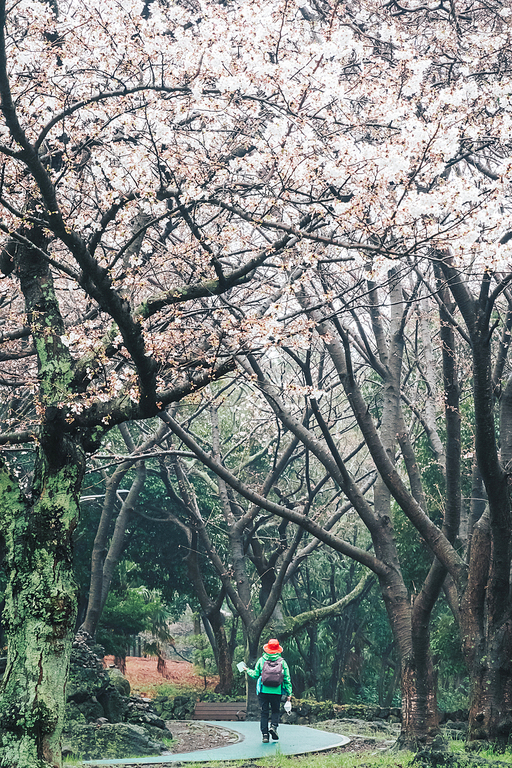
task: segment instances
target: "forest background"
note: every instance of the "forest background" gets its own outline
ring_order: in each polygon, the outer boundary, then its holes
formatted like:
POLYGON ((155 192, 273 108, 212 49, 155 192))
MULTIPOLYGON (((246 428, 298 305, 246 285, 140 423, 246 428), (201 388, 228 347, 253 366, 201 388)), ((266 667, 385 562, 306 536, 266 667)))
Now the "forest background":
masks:
MULTIPOLYGON (((348 678, 378 636, 381 649, 380 697, 390 696, 399 680, 402 707, 401 744, 415 747, 430 743, 438 735, 437 666, 451 663, 451 685, 458 684, 462 656, 469 683, 469 739, 507 744, 512 731, 511 517, 509 471, 512 444, 509 348, 512 313, 509 199, 511 100, 510 9, 498 0, 422 4, 397 2, 311 3, 113 2, 0 2, 1 178, 1 384, 0 552, 4 574, 2 620, 9 654, 0 692, 0 765, 36 768, 58 765, 71 640, 78 625, 95 635, 106 604, 112 614, 122 595, 141 607, 143 584, 156 610, 177 594, 188 599, 191 587, 210 633, 223 688, 230 690, 236 620, 242 628, 246 662, 255 662, 263 630, 298 638, 296 685, 324 696, 367 695, 363 687, 349 694, 348 678), (336 645, 335 679, 322 680, 322 649, 336 645), (84 573, 87 549, 92 554, 89 587, 84 573), (225 606, 235 619, 226 634, 225 606)), ((248 686, 248 713, 255 715, 255 688, 248 686)))

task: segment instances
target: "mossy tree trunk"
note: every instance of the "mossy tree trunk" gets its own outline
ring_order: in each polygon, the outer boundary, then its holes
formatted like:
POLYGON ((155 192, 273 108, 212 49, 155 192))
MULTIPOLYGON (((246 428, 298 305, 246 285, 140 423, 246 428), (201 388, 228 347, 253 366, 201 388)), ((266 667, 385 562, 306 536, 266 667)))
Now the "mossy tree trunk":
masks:
POLYGON ((50 467, 41 452, 37 483, 39 487, 35 503, 31 504, 23 497, 13 479, 2 466, 0 481, 0 512, 9 577, 4 614, 8 643, 8 661, 2 683, 0 700, 1 748, 0 765, 4 768, 44 768, 61 765, 60 739, 64 716, 65 690, 76 610, 76 592, 71 563, 72 533, 78 517, 77 491, 80 484, 82 469, 80 461, 67 461, 62 467, 50 467))
POLYGON ((35 247, 19 249, 16 270, 25 297, 27 317, 37 352, 39 389, 36 398, 42 417, 33 480, 29 495, 23 496, 16 480, 2 463, 0 470, 0 532, 4 541, 8 579, 4 617, 8 642, 8 660, 0 691, 0 765, 4 768, 46 768, 61 765, 60 739, 64 714, 66 683, 76 611, 76 592, 72 569, 72 535, 78 519, 78 499, 84 468, 84 455, 78 440, 68 433, 60 402, 70 395, 73 377, 68 349, 62 342, 64 327, 56 299, 48 262, 40 256, 45 243, 41 232, 34 230, 29 234, 35 247))

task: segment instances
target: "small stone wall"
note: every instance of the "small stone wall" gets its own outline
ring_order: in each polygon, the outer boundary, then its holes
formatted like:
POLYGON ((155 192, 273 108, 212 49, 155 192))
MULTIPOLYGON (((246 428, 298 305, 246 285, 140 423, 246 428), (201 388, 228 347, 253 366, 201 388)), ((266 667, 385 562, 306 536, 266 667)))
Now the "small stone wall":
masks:
POLYGON ((356 719, 366 721, 380 720, 390 723, 399 723, 401 719, 401 709, 394 707, 385 708, 371 705, 340 705, 327 701, 317 701, 309 699, 292 699, 292 710, 290 714, 283 714, 282 721, 286 723, 309 724, 329 720, 356 719))
MULTIPOLYGON (((331 702, 318 702, 314 700, 307 700, 293 699, 291 716, 295 713, 297 719, 294 721, 301 723, 323 721, 321 720, 355 718, 360 720, 371 721, 380 720, 390 723, 401 723, 401 707, 381 707, 377 705, 353 704, 338 705, 331 702)), ((463 722, 468 720, 468 710, 459 710, 452 712, 440 712, 440 725, 450 722, 463 722)), ((292 722, 291 719, 285 722, 292 722)))
POLYGON ((164 720, 185 720, 192 719, 196 703, 196 699, 192 696, 185 696, 179 695, 174 697, 165 695, 157 695, 152 702, 155 712, 164 720))

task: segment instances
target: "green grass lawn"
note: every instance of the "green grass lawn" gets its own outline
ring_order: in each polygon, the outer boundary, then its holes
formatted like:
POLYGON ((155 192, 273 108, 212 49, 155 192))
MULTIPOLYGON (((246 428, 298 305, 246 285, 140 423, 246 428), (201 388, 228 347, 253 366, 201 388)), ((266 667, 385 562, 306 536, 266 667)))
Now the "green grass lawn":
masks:
MULTIPOLYGON (((258 765, 267 768, 388 768, 408 768, 413 765, 414 759, 413 753, 406 752, 396 753, 374 753, 370 752, 354 753, 317 753, 300 757, 288 756, 276 756, 272 758, 258 761, 258 765)), ((227 763, 224 768, 228 768, 227 763)))
MULTIPOLYGON (((277 755, 261 760, 246 761, 242 764, 232 762, 224 763, 207 763, 187 764, 187 768, 424 768, 425 764, 422 760, 418 760, 414 753, 405 751, 395 752, 391 751, 385 752, 377 751, 324 753, 318 753, 302 756, 289 756, 277 755)), ((508 765, 512 766, 512 750, 505 753, 497 753, 492 750, 483 750, 477 754, 465 752, 459 743, 452 753, 454 760, 445 764, 453 768, 503 768, 508 765)))

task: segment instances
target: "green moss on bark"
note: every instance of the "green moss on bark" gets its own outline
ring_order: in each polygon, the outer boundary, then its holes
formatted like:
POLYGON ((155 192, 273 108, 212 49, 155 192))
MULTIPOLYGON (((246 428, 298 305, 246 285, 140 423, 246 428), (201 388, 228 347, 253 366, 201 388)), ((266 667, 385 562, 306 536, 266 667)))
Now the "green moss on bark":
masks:
POLYGON ((41 491, 38 500, 32 506, 23 496, 4 466, 0 468, 0 523, 6 548, 7 570, 9 575, 4 616, 9 645, 7 666, 0 691, 0 720, 2 727, 0 738, 0 767, 46 768, 60 764, 60 739, 64 717, 65 689, 75 616, 76 597, 72 566, 72 534, 78 515, 77 492, 81 478, 81 467, 76 464, 67 465, 57 471, 52 471, 44 457, 40 457, 37 488, 41 491))

